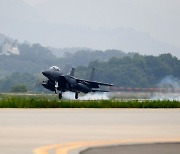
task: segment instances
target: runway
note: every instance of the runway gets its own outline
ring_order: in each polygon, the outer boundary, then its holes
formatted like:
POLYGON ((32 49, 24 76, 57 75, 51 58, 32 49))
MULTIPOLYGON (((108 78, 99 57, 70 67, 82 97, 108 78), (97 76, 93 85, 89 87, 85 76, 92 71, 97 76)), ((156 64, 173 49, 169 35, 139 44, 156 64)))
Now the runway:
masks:
POLYGON ((80 153, 81 154, 179 154, 180 152, 180 143, 159 143, 155 144, 149 144, 131 145, 123 145, 107 147, 95 148, 88 149, 80 153))
MULTIPOLYGON (((0 109, 0 153, 5 154, 32 154, 34 150, 38 148, 38 147, 59 144, 63 144, 71 142, 85 142, 111 140, 137 140, 154 139, 158 138, 165 141, 170 140, 174 138, 180 138, 180 109, 108 109, 0 109)), ((56 149, 52 149, 48 152, 54 153, 56 149)))

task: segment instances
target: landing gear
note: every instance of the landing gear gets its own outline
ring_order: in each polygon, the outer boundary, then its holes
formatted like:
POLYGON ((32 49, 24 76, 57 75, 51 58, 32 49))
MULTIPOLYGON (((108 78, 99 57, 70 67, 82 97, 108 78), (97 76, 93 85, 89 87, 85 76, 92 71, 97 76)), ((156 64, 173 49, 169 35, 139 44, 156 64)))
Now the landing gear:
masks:
POLYGON ((58 82, 55 82, 55 94, 57 94, 58 82))
POLYGON ((58 99, 62 99, 62 93, 63 92, 59 93, 58 97, 60 98, 58 99))
POLYGON ((78 99, 78 92, 76 92, 75 95, 75 99, 78 99))
POLYGON ((55 87, 55 94, 57 94, 57 89, 55 87))

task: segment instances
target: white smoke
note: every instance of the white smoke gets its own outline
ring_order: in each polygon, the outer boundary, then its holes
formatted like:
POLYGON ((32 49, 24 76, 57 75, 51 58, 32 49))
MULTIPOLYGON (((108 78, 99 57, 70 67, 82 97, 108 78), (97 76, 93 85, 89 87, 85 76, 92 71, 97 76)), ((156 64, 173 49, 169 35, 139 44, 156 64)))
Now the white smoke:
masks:
POLYGON ((75 93, 69 92, 64 92, 63 95, 62 99, 71 100, 75 99, 75 93))
MULTIPOLYGON (((78 101, 79 100, 108 100, 109 98, 109 97, 108 93, 104 93, 106 92, 102 93, 90 93, 83 95, 79 95, 78 101)), ((63 99, 74 100, 75 98, 75 93, 71 92, 66 92, 64 93, 63 94, 63 99)))
POLYGON ((161 88, 165 88, 173 90, 175 93, 176 91, 176 90, 180 88, 180 79, 172 76, 167 76, 163 79, 162 79, 158 86, 161 88))
POLYGON ((150 99, 153 100, 167 100, 174 101, 172 100, 179 101, 180 101, 180 94, 174 93, 156 93, 152 95, 154 96, 150 99))
POLYGON ((108 94, 109 93, 104 93, 106 92, 102 93, 89 93, 83 96, 79 97, 80 100, 108 100, 109 99, 108 94))
POLYGON ((155 100, 175 100, 180 101, 180 79, 172 76, 167 76, 163 79, 162 79, 158 85, 159 89, 160 88, 166 89, 163 92, 159 93, 154 93, 152 99, 155 100))

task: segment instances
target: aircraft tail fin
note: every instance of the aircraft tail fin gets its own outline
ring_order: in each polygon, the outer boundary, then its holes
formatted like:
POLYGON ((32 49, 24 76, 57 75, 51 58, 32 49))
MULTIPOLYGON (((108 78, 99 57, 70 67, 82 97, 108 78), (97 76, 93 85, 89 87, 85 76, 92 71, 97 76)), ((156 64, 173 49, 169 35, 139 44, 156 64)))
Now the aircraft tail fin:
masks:
POLYGON ((72 66, 68 64, 69 65, 65 65, 65 66, 62 72, 64 73, 62 74, 70 74, 70 73, 72 66))
POLYGON ((75 68, 72 68, 70 74, 70 76, 74 76, 75 68))
POLYGON ((93 66, 92 68, 92 72, 91 73, 89 81, 90 79, 90 81, 94 81, 95 72, 95 68, 93 66))

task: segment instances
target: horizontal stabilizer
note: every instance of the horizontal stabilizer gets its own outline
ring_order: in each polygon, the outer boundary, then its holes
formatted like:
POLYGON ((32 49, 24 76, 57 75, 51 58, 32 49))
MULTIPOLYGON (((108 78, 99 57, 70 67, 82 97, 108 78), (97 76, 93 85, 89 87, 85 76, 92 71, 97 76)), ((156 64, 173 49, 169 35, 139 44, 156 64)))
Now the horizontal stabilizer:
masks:
POLYGON ((110 92, 106 90, 95 89, 92 89, 92 92, 110 92))

